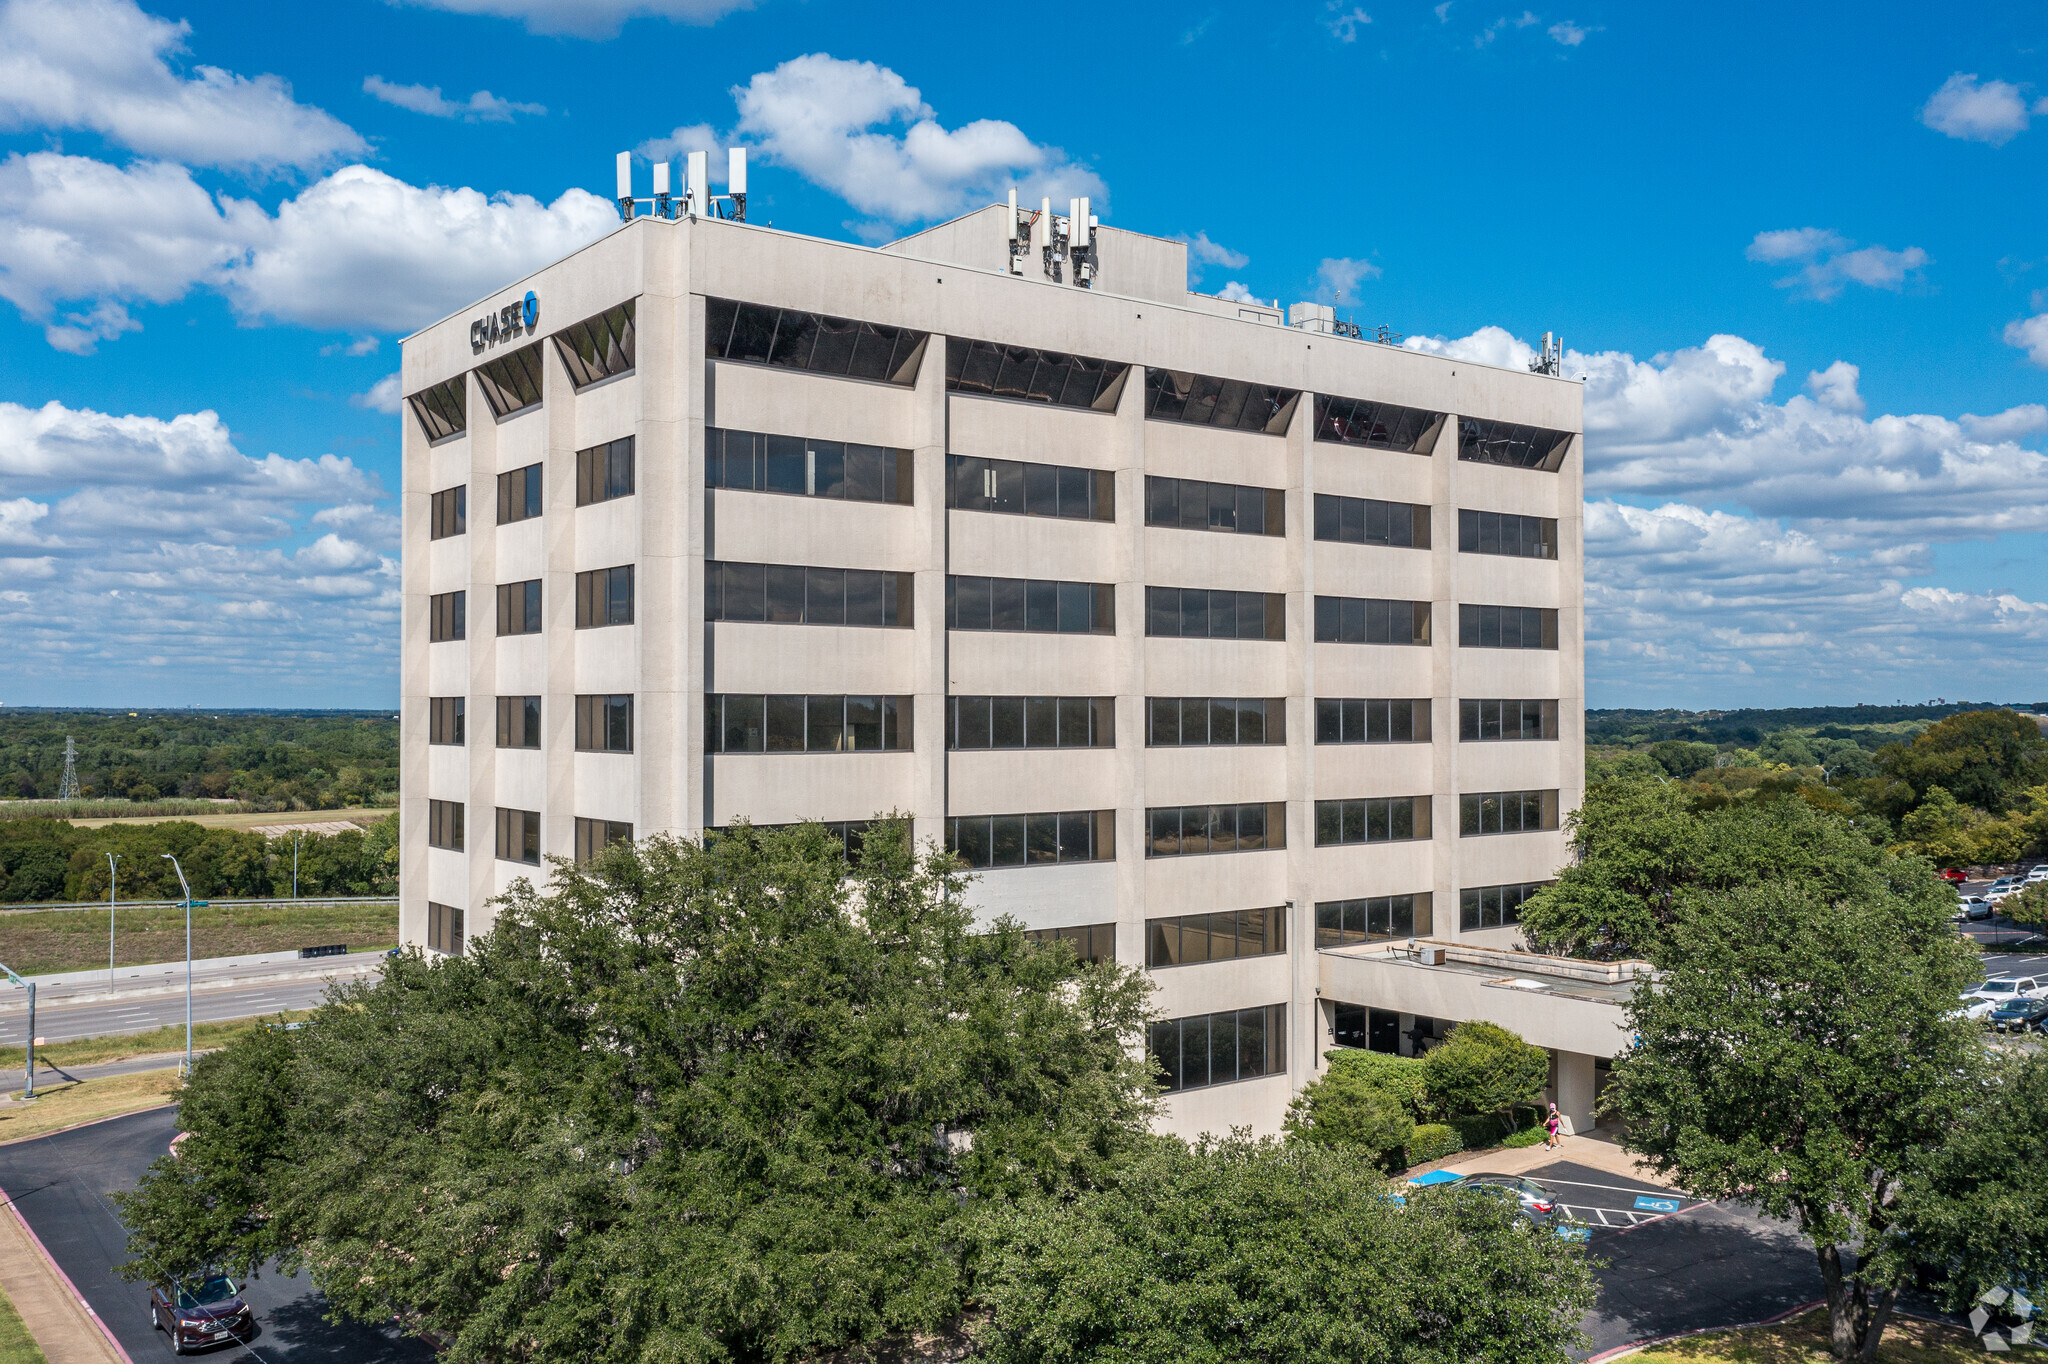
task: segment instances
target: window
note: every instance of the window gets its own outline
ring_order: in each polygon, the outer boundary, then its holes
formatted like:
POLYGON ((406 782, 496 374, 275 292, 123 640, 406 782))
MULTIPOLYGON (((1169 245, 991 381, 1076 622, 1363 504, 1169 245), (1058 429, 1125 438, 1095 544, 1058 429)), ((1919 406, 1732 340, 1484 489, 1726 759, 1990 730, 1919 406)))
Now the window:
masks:
POLYGON ((496 744, 497 748, 538 749, 542 746, 541 719, 541 696, 498 696, 496 700, 496 744))
POLYGON ((633 749, 633 696, 629 694, 577 695, 575 699, 575 746, 578 751, 593 752, 632 753, 633 749))
POLYGON ((542 628, 541 605, 541 579, 498 585, 496 594, 497 614, 497 634, 501 636, 539 633, 542 628))
POLYGON ((1315 539, 1323 541, 1426 549, 1430 547, 1430 510, 1428 506, 1322 494, 1315 495, 1315 539))
POLYGON ((1149 476, 1146 480, 1146 525, 1272 536, 1284 536, 1284 491, 1195 480, 1149 476))
POLYGON ((1163 1073, 1166 1092, 1176 1092, 1239 1080, 1286 1073, 1286 1005, 1278 1004, 1154 1022, 1149 1030, 1149 1050, 1163 1073))
POLYGON ((430 697, 430 744, 465 745, 465 723, 466 697, 430 697))
POLYGON ((1072 947, 1078 960, 1085 963, 1115 961, 1115 923, 1098 924, 1059 928, 1025 930, 1024 936, 1027 941, 1043 944, 1064 942, 1072 947))
POLYGON ((1528 883, 1465 888, 1460 891, 1460 931, 1465 932, 1516 925, 1520 922, 1521 908, 1527 899, 1551 883, 1546 882, 1528 883))
POLYGON ((912 620, 913 575, 909 573, 706 561, 707 621, 791 623, 894 628, 908 628, 912 620))
POLYGON ((1459 513, 1459 548, 1461 552, 1555 560, 1557 556, 1557 523, 1555 519, 1461 509, 1459 513))
POLYGON ((1114 809, 948 818, 947 846, 967 868, 998 868, 1115 860, 1114 809))
POLYGON ((1431 704, 1429 698, 1316 698, 1316 744, 1399 743, 1428 743, 1432 739, 1431 704))
POLYGON ((955 696, 946 698, 946 743, 948 750, 1114 747, 1114 697, 955 696))
POLYGON ((578 573, 576 577, 576 628, 588 628, 632 624, 634 620, 634 566, 626 565, 578 573))
POLYGON ((430 799, 428 839, 430 847, 456 851, 464 850, 464 807, 463 803, 430 799))
POLYGON ((456 591, 430 596, 430 642, 462 641, 466 636, 466 591, 456 591))
POLYGON ((606 847, 614 843, 629 842, 633 839, 633 826, 630 822, 577 817, 574 822, 574 861, 579 864, 587 863, 606 847))
POLYGON ((1285 743, 1285 698, 1147 697, 1147 747, 1277 745, 1285 743))
POLYGON ((771 365, 814 373, 890 382, 902 386, 914 385, 928 338, 926 332, 716 298, 706 298, 707 355, 711 358, 771 365))
POLYGON ((497 524, 502 525, 539 517, 542 513, 542 465, 536 464, 498 475, 498 493, 497 524))
POLYGON ((558 352, 575 388, 581 389, 600 380, 631 371, 635 365, 635 300, 628 300, 623 304, 568 327, 554 336, 558 352))
POLYGON ((911 505, 913 494, 913 459, 910 450, 814 438, 708 428, 706 432, 707 487, 756 491, 854 501, 911 505))
POLYGON ((1553 700, 1482 699, 1460 701, 1460 739, 1467 742, 1479 741, 1557 740, 1558 736, 1558 703, 1553 700))
POLYGON ((1130 371, 1128 364, 1027 347, 949 337, 947 344, 947 390, 953 392, 975 394, 1103 412, 1115 411, 1130 371))
POLYGON ((1285 640, 1285 594, 1147 586, 1146 634, 1152 637, 1285 640))
POLYGON ((1538 649, 1558 650, 1558 610, 1550 608, 1515 607, 1464 604, 1459 607, 1459 643, 1461 647, 1538 649))
POLYGON ((1389 1055, 1401 1054, 1401 1038, 1407 1036, 1412 1056, 1423 1056, 1430 1045, 1443 1040, 1444 1034, 1437 1020, 1428 1016, 1414 1015, 1412 1027, 1404 1032, 1400 1025, 1401 1015, 1396 1011, 1338 1002, 1333 1006, 1333 1039, 1338 1046, 1365 1049, 1389 1055))
POLYGON ((1424 796, 1316 801, 1316 845, 1328 846, 1395 841, 1420 841, 1432 838, 1431 797, 1424 796))
POLYGON ((427 945, 429 949, 452 956, 461 956, 463 952, 464 930, 463 910, 433 902, 428 902, 427 945))
POLYGON ((541 344, 536 342, 478 367, 475 371, 481 388, 496 418, 501 419, 539 404, 542 399, 542 369, 541 344))
POLYGON ((1556 790, 1468 793, 1460 795, 1460 836, 1477 836, 1534 831, 1551 831, 1559 828, 1558 794, 1556 790))
POLYGON ((466 376, 459 375, 410 396, 407 400, 424 434, 431 444, 466 431, 466 376))
POLYGON ((946 625, 947 629, 1010 632, 1115 634, 1114 584, 1010 578, 947 576, 946 625))
POLYGON ((496 840, 495 855, 497 859, 539 865, 541 860, 540 843, 540 813, 496 807, 496 840))
POLYGON ((635 438, 629 436, 577 452, 577 479, 576 506, 581 507, 630 495, 635 492, 635 438))
MULTIPOLYGON (((899 822, 881 819, 854 821, 807 821, 820 826, 830 839, 839 843, 849 864, 856 861, 861 853, 865 837, 872 831, 899 822)), ((803 826, 796 824, 757 826, 766 829, 789 829, 803 826)))
POLYGON ((904 751, 913 748, 911 696, 710 694, 706 698, 706 751, 711 754, 904 751))
POLYGON ((430 539, 446 538, 466 533, 466 485, 459 485, 430 495, 430 539))
POLYGON ((1552 472, 1560 468, 1573 434, 1500 421, 1465 418, 1459 422, 1459 459, 1552 472))
POLYGON ((1286 843, 1285 802, 1265 802, 1227 805, 1148 808, 1146 856, 1157 857, 1285 849, 1286 843))
POLYGON ((1431 641, 1431 606, 1430 602, 1319 596, 1315 599, 1315 641, 1354 644, 1430 645, 1431 641))
POLYGON ((1320 949, 1365 942, 1429 936, 1433 930, 1431 892, 1316 903, 1316 946, 1320 949))
POLYGON ((1430 454, 1446 414, 1403 407, 1392 404, 1318 394, 1315 399, 1315 440, 1425 454, 1430 454))
POLYGON ((1155 968, 1282 953, 1286 951, 1286 908, 1276 907, 1155 918, 1147 921, 1147 968, 1155 968))
POLYGON ((1062 465, 951 455, 947 456, 947 506, 952 509, 1110 522, 1114 520, 1114 472, 1062 465))
POLYGON ((1146 369, 1146 418, 1156 420, 1181 422, 1278 435, 1286 432, 1300 395, 1296 390, 1164 369, 1146 369))

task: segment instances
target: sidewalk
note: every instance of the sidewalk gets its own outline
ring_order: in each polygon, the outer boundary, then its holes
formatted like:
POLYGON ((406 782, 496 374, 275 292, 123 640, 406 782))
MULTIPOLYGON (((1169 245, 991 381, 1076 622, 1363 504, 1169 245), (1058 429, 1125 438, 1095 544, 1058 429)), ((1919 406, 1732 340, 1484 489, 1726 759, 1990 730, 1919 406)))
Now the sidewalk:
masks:
POLYGON ((1553 1149, 1541 1143, 1526 1148, 1466 1154, 1427 1168, 1445 1170, 1457 1174, 1493 1173, 1520 1174, 1561 1160, 1567 1161, 1625 1178, 1663 1185, 1665 1181, 1643 1166, 1607 1133, 1596 1133, 1562 1138, 1560 1147, 1553 1149))
POLYGON ((126 1356, 114 1349, 100 1325, 27 1230, 12 1206, 0 1212, 0 1284, 50 1364, 126 1364, 126 1356))

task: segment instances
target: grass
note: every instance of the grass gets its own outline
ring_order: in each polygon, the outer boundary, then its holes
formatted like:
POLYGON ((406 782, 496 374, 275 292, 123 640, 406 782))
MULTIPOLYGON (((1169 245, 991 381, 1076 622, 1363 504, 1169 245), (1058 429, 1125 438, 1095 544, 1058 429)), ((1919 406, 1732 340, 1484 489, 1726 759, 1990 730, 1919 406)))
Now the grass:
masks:
POLYGON ((38 799, 16 799, 0 801, 0 819, 50 818, 102 822, 115 818, 157 819, 213 814, 247 808, 242 803, 175 797, 141 802, 118 798, 70 800, 38 799))
MULTIPOLYGON (((144 1032, 81 1039, 37 1047, 37 1060, 67 1069, 129 1058, 184 1051, 185 1029, 181 1022, 144 1032)), ((193 1026, 193 1047, 197 1051, 223 1047, 238 1037, 277 1020, 278 1014, 246 1019, 197 1023, 193 1026)), ((310 1009, 283 1013, 286 1022, 307 1018, 310 1009)))
MULTIPOLYGON (((162 1105, 173 1100, 180 1083, 175 1068, 68 1082, 59 1081, 46 1087, 39 1083, 35 1103, 10 1106, 0 1112, 0 1142, 19 1140, 40 1135, 80 1123, 162 1105)), ((19 1099, 18 1089, 8 1096, 19 1099)))
MULTIPOLYGON (((398 943, 397 903, 362 905, 311 905, 286 901, 257 905, 213 905, 193 911, 193 955, 197 958, 236 956, 339 943, 357 947, 389 946, 398 943)), ((106 968, 108 920, 103 908, 0 914, 0 959, 24 975, 106 968)), ((114 918, 118 966, 183 960, 185 948, 183 907, 121 907, 114 918)))
MULTIPOLYGON (((241 829, 274 825, 316 822, 349 821, 366 825, 391 813, 395 807, 351 807, 338 809, 293 811, 284 810, 258 811, 245 806, 233 807, 202 802, 185 802, 206 806, 205 810, 196 814, 176 816, 207 827, 241 829)), ((126 813, 112 816, 101 815, 72 818, 70 822, 80 828, 95 827, 118 823, 159 823, 163 817, 139 813, 126 813)))
POLYGON ((30 1334, 13 1305, 4 1292, 0 1292, 0 1364, 46 1364, 46 1357, 30 1334))
MULTIPOLYGON (((1835 1364, 1828 1348, 1826 1310, 1820 1309, 1794 1319, 1769 1326, 1702 1334, 1647 1349, 1631 1357, 1631 1364, 1835 1364)), ((1960 1364, 1985 1358, 1985 1350, 1977 1340, 1962 1329, 1894 1315, 1876 1355, 1878 1364, 1960 1364)))

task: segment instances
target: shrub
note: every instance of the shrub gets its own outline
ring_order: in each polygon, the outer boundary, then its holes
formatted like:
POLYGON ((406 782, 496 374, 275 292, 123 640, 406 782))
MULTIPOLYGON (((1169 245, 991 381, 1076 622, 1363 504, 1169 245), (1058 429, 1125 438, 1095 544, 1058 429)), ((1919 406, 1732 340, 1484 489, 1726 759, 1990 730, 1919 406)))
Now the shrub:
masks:
POLYGON ((1456 1129, 1444 1124, 1425 1124, 1414 1127, 1404 1152, 1410 1167, 1445 1159, 1465 1149, 1465 1145, 1456 1129))
POLYGON ((1478 1114, 1494 1120, 1518 1105, 1541 1101, 1549 1073, 1549 1056, 1545 1050, 1527 1043, 1514 1032, 1483 1020, 1462 1022, 1445 1042, 1431 1050, 1421 1061, 1430 1106, 1437 1112, 1451 1115, 1478 1114))
POLYGON ((1356 1068, 1335 1066, 1306 1086, 1290 1105, 1284 1124, 1290 1136, 1324 1147, 1347 1148, 1369 1156, 1384 1166, 1398 1160, 1415 1124, 1397 1096, 1370 1083, 1356 1068))
POLYGON ((1332 1074, 1341 1069, 1362 1078, 1373 1087, 1388 1092, 1398 1099, 1412 1118, 1419 1122, 1430 1117, 1421 1060, 1348 1047, 1324 1053, 1332 1074))
POLYGON ((1540 1125, 1519 1130, 1509 1135, 1500 1144, 1509 1149, 1520 1149, 1534 1146, 1543 1142, 1547 1134, 1546 1129, 1540 1125))

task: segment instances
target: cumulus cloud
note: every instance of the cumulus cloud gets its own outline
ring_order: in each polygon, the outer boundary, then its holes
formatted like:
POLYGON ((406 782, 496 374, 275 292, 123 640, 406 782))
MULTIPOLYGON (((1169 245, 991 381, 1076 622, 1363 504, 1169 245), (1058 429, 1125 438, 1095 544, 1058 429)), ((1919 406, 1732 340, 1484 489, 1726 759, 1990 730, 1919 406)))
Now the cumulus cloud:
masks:
POLYGON ((368 391, 351 396, 350 402, 353 406, 386 414, 397 414, 400 410, 401 396, 401 374, 394 372, 377 381, 368 391))
POLYGON ((1560 45, 1568 47, 1579 47, 1590 33, 1599 31, 1597 27, 1588 27, 1566 20, 1551 25, 1547 31, 1549 36, 1560 45))
POLYGON ((1323 23, 1339 42, 1347 44, 1355 42, 1359 27, 1372 24, 1371 16, 1363 8, 1355 6, 1346 9, 1341 0, 1327 0, 1323 23))
POLYGON ((1809 372, 1806 382, 1806 391, 1822 406, 1834 411, 1861 416, 1867 406, 1856 388, 1861 374, 1859 367, 1839 359, 1823 371, 1809 372))
POLYGON ((730 144, 729 140, 706 123, 677 126, 667 137, 648 139, 638 144, 634 150, 640 157, 651 162, 683 159, 689 152, 704 151, 708 156, 708 168, 714 180, 722 184, 728 167, 725 152, 730 144))
POLYGON ((882 223, 901 224, 954 215, 999 197, 1013 183, 1026 200, 1049 195, 1057 204, 1080 194, 1103 200, 1104 183, 1091 171, 1070 161, 1060 149, 1032 142, 1016 125, 1000 120, 978 120, 950 130, 941 125, 917 89, 888 67, 814 53, 792 59, 734 89, 739 115, 736 133, 757 147, 766 159, 794 170, 882 223))
POLYGON ((1855 249, 1855 243, 1830 230, 1809 227, 1759 232, 1745 251, 1746 258, 1760 263, 1779 264, 1805 262, 1799 271, 1776 281, 1777 287, 1797 289, 1820 301, 1830 301, 1839 296, 1848 282, 1898 292, 1909 278, 1931 263, 1928 254, 1917 246, 1898 251, 1876 245, 1855 249))
POLYGON ((511 101, 492 95, 488 90, 477 90, 465 101, 450 101, 442 97, 440 86, 398 85, 371 74, 363 82, 364 92, 385 103, 429 116, 473 122, 511 122, 515 114, 546 115, 546 107, 540 104, 511 101))
POLYGON ((1368 261, 1345 258, 1326 258, 1318 262, 1316 296, 1319 301, 1330 303, 1351 303, 1357 301, 1358 286, 1365 280, 1378 277, 1383 273, 1380 267, 1368 261))
POLYGON ((1950 76, 1922 107, 1921 120, 1925 125, 1952 138, 2002 145, 2027 128, 2029 120, 2028 103, 2019 87, 1999 80, 1981 81, 1975 73, 1956 73, 1950 76))
POLYGON ((251 201, 209 195, 183 167, 153 161, 120 168, 90 158, 40 152, 10 155, 0 166, 0 294, 33 321, 45 322, 52 345, 73 350, 133 326, 124 313, 97 313, 106 306, 172 302, 198 286, 218 290, 247 321, 275 320, 334 330, 385 332, 410 330, 592 240, 617 226, 610 203, 574 188, 547 205, 528 196, 409 184, 362 165, 344 166, 281 203, 273 216, 251 201), (86 302, 96 310, 54 321, 58 304, 86 302))
POLYGON ((2025 350, 2030 361, 2037 366, 2048 368, 2048 312, 2009 323, 2002 334, 2005 345, 2025 350))
POLYGON ((0 4, 0 128, 89 131, 146 156, 171 158, 188 164, 264 171, 316 168, 368 152, 368 144, 348 126, 320 109, 295 102, 288 84, 275 76, 243 77, 217 67, 199 65, 190 77, 173 70, 167 59, 183 51, 191 26, 148 15, 129 0, 7 0, 0 4))
POLYGON ((1240 281, 1231 280, 1215 295, 1222 300, 1237 302, 1262 302, 1244 285, 1240 281))
POLYGON ((393 5, 405 4, 462 14, 488 16, 516 20, 534 34, 573 36, 592 40, 615 37, 626 20, 651 17, 692 24, 711 24, 728 13, 752 7, 753 0, 386 0, 393 5))
MULTIPOLYGON (((1191 236, 1185 233, 1178 234, 1176 239, 1185 243, 1187 250, 1187 273, 1188 287, 1192 290, 1200 283, 1206 267, 1218 266, 1231 271, 1242 270, 1249 262, 1249 257, 1210 239, 1204 230, 1191 236)), ((1233 288, 1243 292, 1244 286, 1233 281, 1221 296, 1231 296, 1228 289, 1233 288)))
POLYGON ((2035 403, 2019 405, 2000 413, 1984 416, 1965 414, 1959 419, 1960 426, 1972 439, 1991 442, 2013 440, 2048 429, 2048 406, 2035 403))

